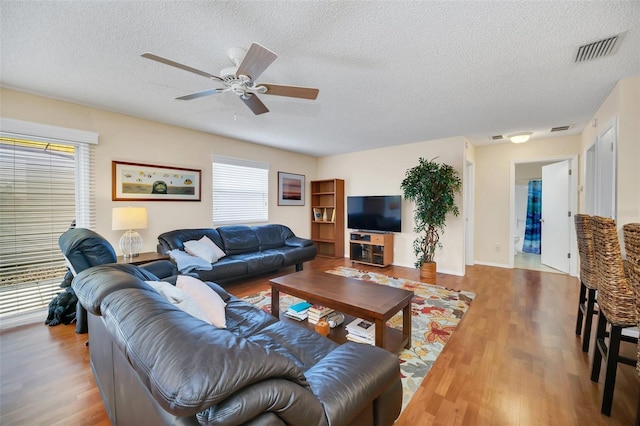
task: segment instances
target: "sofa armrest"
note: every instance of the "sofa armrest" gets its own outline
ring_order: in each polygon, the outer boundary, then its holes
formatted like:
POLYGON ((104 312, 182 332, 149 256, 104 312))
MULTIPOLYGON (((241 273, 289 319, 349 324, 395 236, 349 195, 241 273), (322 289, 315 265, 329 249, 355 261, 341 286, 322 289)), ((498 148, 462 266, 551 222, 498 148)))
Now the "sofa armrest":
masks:
POLYGON ((201 425, 211 426, 216 425, 244 424, 268 412, 275 414, 283 423, 288 425, 299 424, 322 426, 326 426, 327 423, 323 408, 319 401, 305 388, 287 380, 274 378, 255 383, 239 390, 228 398, 218 404, 196 414, 196 417, 201 425))
POLYGON ((290 237, 285 240, 285 245, 293 247, 304 247, 314 244, 311 240, 298 237, 290 237))
MULTIPOLYGON (((396 355, 375 346, 351 342, 347 342, 330 353, 311 368, 304 373, 314 394, 323 404, 329 424, 349 424, 363 409, 395 383, 400 381, 399 359, 396 355)), ((389 418, 396 419, 400 412, 402 403, 402 394, 401 387, 395 387, 399 391, 393 396, 396 400, 387 405, 395 413, 390 413, 389 418)))
POLYGON ((178 274, 177 268, 171 261, 167 260, 158 260, 154 261, 140 265, 140 267, 153 274, 161 279, 173 276, 178 274))

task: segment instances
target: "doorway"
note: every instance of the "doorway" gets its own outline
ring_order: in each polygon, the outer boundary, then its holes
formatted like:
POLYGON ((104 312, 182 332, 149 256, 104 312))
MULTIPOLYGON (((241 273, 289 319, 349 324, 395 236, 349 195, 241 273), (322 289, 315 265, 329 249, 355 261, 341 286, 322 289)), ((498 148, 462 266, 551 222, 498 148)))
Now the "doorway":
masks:
MULTIPOLYGON (((533 160, 513 161, 511 165, 511 198, 512 202, 511 217, 511 234, 513 243, 510 247, 510 266, 514 268, 536 270, 559 273, 568 273, 575 276, 577 272, 575 231, 572 225, 572 216, 568 217, 568 212, 577 212, 577 176, 573 171, 577 162, 577 156, 566 157, 546 158, 533 160), (527 209, 529 198, 530 182, 537 182, 532 188, 539 188, 543 177, 543 167, 553 170, 559 166, 561 171, 563 163, 568 170, 569 176, 559 183, 555 183, 551 185, 542 185, 548 201, 556 199, 546 206, 558 206, 557 200, 562 200, 567 207, 558 207, 562 212, 554 211, 555 219, 546 211, 547 218, 542 218, 542 210, 534 217, 529 211, 530 228, 531 232, 531 219, 540 222, 538 228, 543 228, 545 219, 548 223, 549 227, 556 226, 559 221, 568 231, 562 236, 558 236, 554 233, 547 235, 545 240, 538 241, 538 250, 530 248, 537 246, 529 241, 525 244, 525 237, 532 238, 529 234, 525 235, 527 230, 527 209), (543 259, 542 252, 546 245, 545 258, 543 259), (557 256, 564 256, 563 260, 557 256), (557 236, 558 242, 554 240, 557 236), (550 260, 551 255, 555 257, 550 260)), ((549 172, 546 179, 549 180, 549 172)))

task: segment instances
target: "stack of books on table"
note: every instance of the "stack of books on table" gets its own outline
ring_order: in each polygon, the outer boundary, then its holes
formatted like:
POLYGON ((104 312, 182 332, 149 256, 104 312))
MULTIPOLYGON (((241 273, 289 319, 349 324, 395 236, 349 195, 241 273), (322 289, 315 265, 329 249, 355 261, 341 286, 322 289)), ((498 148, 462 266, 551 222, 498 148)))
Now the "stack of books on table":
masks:
POLYGON ((312 305, 307 302, 300 302, 290 306, 284 314, 288 317, 296 320, 301 321, 307 319, 308 315, 309 309, 312 305))
POLYGON ((351 341, 373 345, 375 345, 375 325, 373 322, 365 320, 360 318, 356 318, 355 320, 350 323, 346 326, 347 334, 346 338, 351 341))
POLYGON ((320 305, 312 305, 308 311, 308 321, 310 324, 314 324, 318 323, 321 319, 325 319, 330 313, 334 312, 334 309, 320 305))

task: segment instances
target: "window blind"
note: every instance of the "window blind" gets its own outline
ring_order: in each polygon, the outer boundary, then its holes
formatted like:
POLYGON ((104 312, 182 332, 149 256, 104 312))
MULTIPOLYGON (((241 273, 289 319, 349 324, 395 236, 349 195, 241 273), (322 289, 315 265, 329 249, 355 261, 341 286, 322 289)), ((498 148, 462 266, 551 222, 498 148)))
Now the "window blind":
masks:
POLYGON ((90 145, 79 143, 54 143, 36 140, 0 137, 0 317, 26 312, 46 307, 54 295, 61 290, 59 286, 66 272, 65 260, 58 246, 58 237, 68 229, 75 219, 77 226, 90 228, 94 226, 95 208, 93 200, 93 183, 92 174, 93 150, 90 145))
POLYGON ((268 222, 268 184, 269 164, 250 161, 230 157, 214 156, 212 164, 213 220, 215 225, 230 224, 268 222))

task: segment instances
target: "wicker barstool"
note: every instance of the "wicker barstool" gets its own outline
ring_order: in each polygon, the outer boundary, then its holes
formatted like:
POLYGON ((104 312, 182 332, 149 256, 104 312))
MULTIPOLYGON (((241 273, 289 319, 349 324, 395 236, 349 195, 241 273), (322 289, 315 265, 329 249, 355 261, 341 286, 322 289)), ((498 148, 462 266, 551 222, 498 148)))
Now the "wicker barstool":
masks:
MULTIPOLYGON (((624 243, 627 260, 627 269, 629 281, 633 288, 636 296, 636 314, 638 323, 638 327, 640 330, 640 223, 631 223, 623 225, 623 231, 624 243)), ((636 368, 640 376, 640 341, 638 347, 636 368)))
POLYGON ((627 260, 636 264, 636 265, 640 265, 640 223, 630 223, 623 225, 623 231, 624 243, 626 254, 627 260))
POLYGON ((591 332, 593 316, 599 314, 595 308, 596 298, 595 255, 593 245, 593 234, 591 228, 591 216, 584 214, 575 214, 574 220, 577 239, 577 243, 580 257, 580 286, 579 301, 576 325, 576 335, 583 335, 582 352, 588 352, 590 344, 591 332), (584 320, 584 333, 583 330, 583 318, 584 320))
MULTIPOLYGON (((636 296, 636 314, 638 322, 638 327, 640 330, 640 265, 629 260, 625 261, 626 270, 628 273, 628 278, 634 289, 636 296)), ((637 347, 637 356, 636 369, 640 377, 640 341, 637 347)), ((636 418, 636 426, 640 426, 640 398, 639 396, 636 418)), ((626 232, 625 234, 625 247, 626 245, 626 232)), ((627 249, 627 255, 629 255, 628 247, 627 249)))
POLYGON ((601 412, 609 417, 611 410, 616 378, 617 363, 622 363, 635 366, 637 359, 621 356, 619 352, 621 341, 630 341, 637 344, 638 339, 622 336, 622 328, 633 327, 637 324, 636 309, 636 297, 625 275, 615 220, 598 216, 593 216, 591 222, 593 235, 596 264, 596 278, 598 293, 599 314, 594 352, 591 380, 597 382, 600 374, 602 359, 606 359, 606 371, 601 412), (608 348, 606 341, 606 334, 607 324, 610 325, 608 348))

